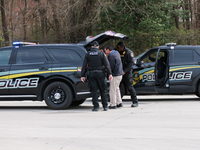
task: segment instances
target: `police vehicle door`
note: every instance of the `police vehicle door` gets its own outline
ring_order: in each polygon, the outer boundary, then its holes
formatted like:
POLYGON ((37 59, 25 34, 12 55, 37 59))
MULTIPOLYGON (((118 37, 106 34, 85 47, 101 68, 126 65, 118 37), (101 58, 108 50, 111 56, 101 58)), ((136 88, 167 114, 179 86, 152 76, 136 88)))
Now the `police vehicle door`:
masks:
POLYGON ((21 94, 22 95, 28 95, 31 97, 35 97, 36 93, 39 92, 38 87, 42 85, 43 81, 51 75, 52 62, 49 57, 46 53, 43 48, 39 47, 35 47, 25 46, 23 47, 15 48, 16 63, 12 64, 10 71, 10 78, 12 82, 10 89, 10 94, 14 95, 18 95, 19 98, 21 94))
POLYGON ((154 70, 155 80, 155 84, 156 92, 159 93, 168 93, 169 87, 169 67, 168 63, 169 65, 168 57, 169 55, 167 50, 164 50, 159 48, 158 51, 156 58, 156 62, 154 70))
POLYGON ((53 60, 52 71, 52 75, 57 76, 61 76, 67 78, 65 79, 70 79, 70 84, 72 80, 76 85, 76 94, 77 98, 83 96, 87 96, 87 94, 90 94, 88 85, 87 85, 81 81, 81 69, 84 57, 86 53, 86 51, 81 48, 83 47, 73 46, 68 46, 66 47, 49 47, 47 48, 50 53, 54 59, 51 60, 53 60))
POLYGON ((140 57, 138 59, 139 65, 138 63, 138 68, 133 69, 133 83, 134 87, 136 90, 138 94, 144 94, 144 92, 150 94, 156 94, 155 85, 155 79, 154 70, 156 61, 156 57, 158 50, 158 48, 152 48, 154 49, 150 49, 146 52, 140 57))
POLYGON ((12 61, 11 62, 12 58, 11 60, 13 53, 13 48, 9 47, 10 48, 1 48, 0 53, 0 97, 5 97, 2 95, 8 95, 9 93, 9 91, 7 85, 9 86, 9 72, 12 61))
POLYGON ((185 93, 190 93, 194 91, 198 80, 200 77, 199 73, 200 61, 200 56, 194 47, 193 49, 186 46, 184 47, 175 47, 175 48, 171 50, 171 54, 170 67, 169 79, 170 85, 170 93, 180 94, 185 93))

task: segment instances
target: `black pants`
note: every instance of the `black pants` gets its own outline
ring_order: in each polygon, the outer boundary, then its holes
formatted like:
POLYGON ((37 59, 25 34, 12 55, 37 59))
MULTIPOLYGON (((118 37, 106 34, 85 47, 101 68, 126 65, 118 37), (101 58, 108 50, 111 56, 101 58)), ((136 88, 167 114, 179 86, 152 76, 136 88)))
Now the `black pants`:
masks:
POLYGON ((92 99, 93 105, 95 108, 99 108, 98 97, 98 89, 99 89, 101 97, 102 103, 102 104, 104 108, 107 107, 108 103, 107 94, 107 86, 105 78, 105 75, 103 71, 101 72, 90 71, 89 74, 89 87, 92 94, 92 99))
POLYGON ((123 75, 122 81, 125 87, 127 87, 128 90, 131 96, 132 102, 134 103, 138 103, 138 98, 137 100, 136 92, 133 86, 133 80, 132 71, 127 72, 125 75, 123 75))

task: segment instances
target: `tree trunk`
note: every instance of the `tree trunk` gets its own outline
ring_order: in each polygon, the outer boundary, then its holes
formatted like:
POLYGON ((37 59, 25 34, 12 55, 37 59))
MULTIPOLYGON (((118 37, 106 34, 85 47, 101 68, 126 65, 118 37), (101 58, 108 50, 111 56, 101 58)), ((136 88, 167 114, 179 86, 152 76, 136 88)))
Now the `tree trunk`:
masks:
POLYGON ((195 28, 193 26, 193 9, 191 0, 189 0, 189 6, 190 14, 190 18, 191 22, 190 20, 190 25, 191 29, 195 28))
MULTIPOLYGON (((190 25, 189 16, 190 16, 189 12, 187 13, 186 14, 187 18, 186 19, 186 30, 189 30, 190 29, 190 25)), ((187 0, 185 0, 185 10, 188 11, 189 11, 189 1, 187 0)))
POLYGON ((1 0, 1 15, 2 21, 3 35, 7 46, 8 44, 9 46, 9 36, 7 26, 5 13, 5 9, 4 0, 1 0))
POLYGON ((95 1, 87 0, 86 2, 86 6, 84 12, 85 12, 84 16, 85 14, 85 19, 88 23, 86 24, 88 24, 86 28, 85 26, 86 34, 87 35, 92 35, 92 20, 89 19, 91 19, 94 12, 93 12, 95 8, 94 3, 95 5, 95 1))
MULTIPOLYGON (((76 22, 77 16, 75 16, 74 11, 75 11, 73 7, 71 6, 73 6, 75 2, 74 0, 70 0, 68 4, 68 7, 71 7, 68 15, 70 16, 68 22, 68 28, 69 26, 68 35, 68 40, 69 42, 74 43, 76 38, 76 34, 77 33, 74 31, 78 29, 74 29, 77 27, 75 26, 79 24, 76 22)), ((83 18, 80 19, 83 20, 83 18)))
POLYGON ((28 1, 24 0, 25 2, 25 4, 23 14, 23 24, 24 36, 23 40, 26 41, 26 20, 27 6, 27 2, 28 1))
POLYGON ((61 29, 60 31, 61 27, 60 22, 59 23, 57 11, 55 3, 57 3, 53 0, 49 0, 52 8, 53 14, 54 23, 54 27, 56 34, 57 39, 57 43, 61 43, 62 42, 61 29))
POLYGON ((11 29, 11 39, 13 43, 13 31, 14 33, 13 29, 14 31, 13 26, 13 22, 12 18, 13 10, 13 6, 14 0, 12 0, 11 5, 11 10, 10 8, 11 12, 10 15, 11 29))
MULTIPOLYGON (((179 29, 179 16, 175 14, 173 15, 175 22, 176 28, 179 29)), ((180 9, 177 7, 179 6, 174 6, 173 9, 174 10, 180 9)))
POLYGON ((200 0, 197 0, 197 28, 200 29, 200 0))
POLYGON ((43 7, 43 3, 42 5, 41 0, 36 0, 34 1, 38 2, 38 7, 39 9, 38 10, 40 15, 41 27, 42 38, 45 42, 46 38, 46 27, 47 29, 46 24, 46 10, 44 5, 43 7))

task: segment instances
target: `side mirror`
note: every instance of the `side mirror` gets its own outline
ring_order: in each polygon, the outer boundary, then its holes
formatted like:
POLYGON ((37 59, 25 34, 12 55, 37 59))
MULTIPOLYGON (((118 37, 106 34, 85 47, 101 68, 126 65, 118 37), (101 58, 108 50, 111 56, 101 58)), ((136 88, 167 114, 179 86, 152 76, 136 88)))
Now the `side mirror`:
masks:
POLYGON ((134 62, 136 65, 136 66, 140 67, 141 66, 141 62, 139 57, 138 59, 135 59, 134 62))

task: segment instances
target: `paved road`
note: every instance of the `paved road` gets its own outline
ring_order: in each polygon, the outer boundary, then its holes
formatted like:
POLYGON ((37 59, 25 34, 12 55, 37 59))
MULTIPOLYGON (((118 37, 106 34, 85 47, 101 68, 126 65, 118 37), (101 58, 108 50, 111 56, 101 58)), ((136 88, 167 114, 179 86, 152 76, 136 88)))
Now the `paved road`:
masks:
POLYGON ((124 107, 116 110, 110 110, 106 112, 101 109, 97 112, 91 112, 92 106, 90 98, 85 103, 78 107, 71 107, 66 110, 52 110, 48 109, 44 102, 31 102, 27 101, 19 102, 0 102, 0 150, 11 150, 15 149, 26 150, 200 150, 200 100, 195 96, 139 96, 139 107, 135 108, 130 108, 131 102, 128 95, 124 99, 124 107))

